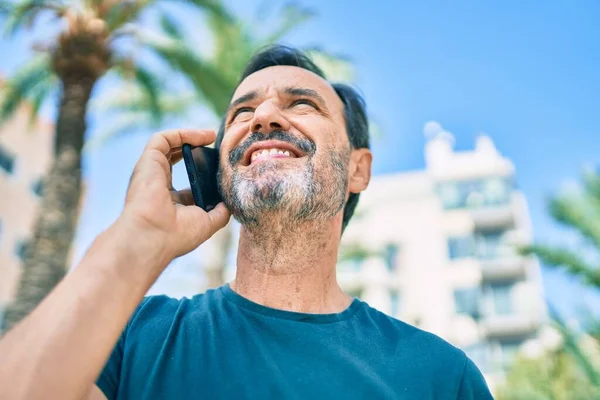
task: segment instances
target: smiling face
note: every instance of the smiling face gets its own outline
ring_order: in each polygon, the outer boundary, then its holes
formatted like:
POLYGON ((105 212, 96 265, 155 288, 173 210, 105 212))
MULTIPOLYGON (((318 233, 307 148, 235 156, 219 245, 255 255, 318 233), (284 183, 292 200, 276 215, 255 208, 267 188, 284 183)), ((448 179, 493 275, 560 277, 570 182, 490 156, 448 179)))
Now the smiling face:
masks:
POLYGON ((346 132, 343 104, 329 83, 314 73, 301 68, 289 66, 276 66, 263 69, 250 75, 238 86, 226 116, 225 131, 221 145, 221 161, 218 181, 224 201, 236 219, 245 225, 256 225, 268 215, 278 215, 295 221, 331 218, 343 208, 347 194, 348 180, 348 167, 351 150, 346 132))

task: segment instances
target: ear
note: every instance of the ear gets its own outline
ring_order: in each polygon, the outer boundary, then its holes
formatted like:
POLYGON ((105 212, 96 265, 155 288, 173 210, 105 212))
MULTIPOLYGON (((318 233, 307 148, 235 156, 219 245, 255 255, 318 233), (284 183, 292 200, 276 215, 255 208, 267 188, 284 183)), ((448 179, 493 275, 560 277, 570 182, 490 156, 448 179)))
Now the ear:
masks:
POLYGON ((368 186, 371 176, 372 153, 369 149, 363 148, 358 149, 354 149, 351 154, 348 181, 348 188, 350 193, 359 193, 364 190, 368 186))

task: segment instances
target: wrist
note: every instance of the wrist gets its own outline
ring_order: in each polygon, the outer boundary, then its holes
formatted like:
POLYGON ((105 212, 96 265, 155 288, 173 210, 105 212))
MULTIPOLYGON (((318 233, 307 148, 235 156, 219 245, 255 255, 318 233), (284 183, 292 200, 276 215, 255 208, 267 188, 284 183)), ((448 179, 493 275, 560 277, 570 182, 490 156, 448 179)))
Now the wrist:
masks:
POLYGON ((148 229, 144 229, 129 221, 127 217, 121 216, 105 231, 98 238, 101 242, 102 252, 109 252, 115 257, 112 263, 118 266, 117 273, 127 280, 133 279, 150 287, 170 262, 173 258, 167 252, 167 244, 164 236, 148 229))

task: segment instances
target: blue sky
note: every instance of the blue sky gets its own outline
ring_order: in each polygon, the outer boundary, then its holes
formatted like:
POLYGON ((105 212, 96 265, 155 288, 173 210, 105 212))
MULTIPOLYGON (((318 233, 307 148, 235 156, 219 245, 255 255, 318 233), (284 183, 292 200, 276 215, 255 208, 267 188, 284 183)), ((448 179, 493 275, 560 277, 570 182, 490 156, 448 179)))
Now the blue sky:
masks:
MULTIPOLYGON (((288 36, 286 42, 295 45, 318 45, 330 51, 349 56, 357 69, 357 84, 364 94, 371 114, 382 129, 384 137, 374 142, 374 173, 379 174, 424 168, 422 128, 427 121, 436 120, 455 135, 458 150, 473 148, 476 133, 485 132, 491 136, 500 152, 514 162, 517 172, 517 183, 528 199, 536 237, 540 240, 565 243, 565 232, 546 215, 546 198, 562 186, 577 179, 584 165, 600 165, 600 129, 596 118, 600 106, 600 3, 595 0, 530 2, 514 1, 491 2, 471 1, 382 1, 376 2, 303 0, 300 4, 314 10, 318 15, 288 36)), ((146 140, 143 135, 135 135, 109 145, 86 158, 85 173, 89 183, 87 197, 78 238, 78 257, 98 233, 112 222, 120 211, 129 173, 146 140)), ((559 272, 544 270, 545 288, 551 300, 564 310, 572 311, 581 305, 593 301, 600 307, 600 296, 582 290, 576 282, 559 272)), ((24 39, 19 36, 13 40, 0 42, 0 72, 10 75, 28 55, 24 39)), ((236 0, 228 2, 243 19, 255 14, 259 6, 279 3, 236 0)), ((212 127, 215 119, 200 115, 193 123, 212 127)), ((210 40, 199 35, 198 48, 210 48, 210 40)), ((184 174, 177 173, 175 185, 185 186, 184 174)), ((268 29, 271 20, 267 20, 256 29, 268 29)), ((192 16, 186 22, 200 24, 192 16)))

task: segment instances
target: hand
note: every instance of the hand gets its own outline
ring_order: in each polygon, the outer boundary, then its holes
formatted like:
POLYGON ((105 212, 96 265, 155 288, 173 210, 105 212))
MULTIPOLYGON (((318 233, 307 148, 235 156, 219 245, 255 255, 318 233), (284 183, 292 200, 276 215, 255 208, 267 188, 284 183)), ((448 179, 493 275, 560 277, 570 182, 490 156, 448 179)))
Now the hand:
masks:
POLYGON ((226 225, 230 217, 230 213, 223 203, 219 203, 216 207, 208 212, 194 205, 191 190, 175 191, 172 186, 172 166, 182 158, 182 144, 187 143, 193 146, 207 145, 215 141, 216 135, 214 131, 206 130, 171 130, 155 134, 150 140, 135 167, 129 183, 124 210, 119 219, 128 226, 136 237, 131 239, 145 241, 147 249, 148 242, 159 251, 165 262, 165 266, 174 258, 192 251, 226 225))

